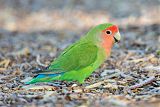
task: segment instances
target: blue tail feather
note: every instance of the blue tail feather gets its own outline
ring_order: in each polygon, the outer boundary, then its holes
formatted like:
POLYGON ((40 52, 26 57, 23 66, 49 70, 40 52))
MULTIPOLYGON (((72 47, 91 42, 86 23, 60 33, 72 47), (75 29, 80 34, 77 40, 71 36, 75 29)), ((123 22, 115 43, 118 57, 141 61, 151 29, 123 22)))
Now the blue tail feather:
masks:
POLYGON ((60 73, 54 74, 39 74, 33 78, 33 79, 28 82, 24 83, 27 84, 32 84, 38 82, 45 82, 52 79, 53 78, 58 76, 64 74, 64 72, 60 73))

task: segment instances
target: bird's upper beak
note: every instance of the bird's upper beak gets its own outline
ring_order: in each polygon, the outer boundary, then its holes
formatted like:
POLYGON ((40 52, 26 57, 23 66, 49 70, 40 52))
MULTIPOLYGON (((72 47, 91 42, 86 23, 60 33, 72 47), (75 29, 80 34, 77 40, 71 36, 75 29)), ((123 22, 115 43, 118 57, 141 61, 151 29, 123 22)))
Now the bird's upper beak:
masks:
POLYGON ((115 42, 118 42, 116 43, 120 42, 121 36, 119 32, 117 32, 114 37, 115 42))

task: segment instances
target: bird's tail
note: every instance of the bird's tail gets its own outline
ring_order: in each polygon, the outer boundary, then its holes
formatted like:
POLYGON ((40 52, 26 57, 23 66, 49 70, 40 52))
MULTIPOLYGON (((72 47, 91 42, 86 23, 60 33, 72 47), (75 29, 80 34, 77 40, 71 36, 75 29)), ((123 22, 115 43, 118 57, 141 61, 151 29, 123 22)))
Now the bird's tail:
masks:
POLYGON ((39 82, 52 82, 50 81, 58 80, 61 76, 63 73, 62 71, 62 73, 52 74, 39 74, 33 78, 33 79, 25 83, 26 84, 33 84, 39 82))

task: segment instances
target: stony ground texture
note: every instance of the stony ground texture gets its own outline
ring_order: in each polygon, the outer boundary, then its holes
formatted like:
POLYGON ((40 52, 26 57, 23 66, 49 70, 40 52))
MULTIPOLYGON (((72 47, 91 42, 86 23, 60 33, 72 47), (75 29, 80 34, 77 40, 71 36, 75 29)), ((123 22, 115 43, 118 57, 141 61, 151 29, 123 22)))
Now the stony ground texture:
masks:
POLYGON ((60 107, 70 107, 74 106, 87 107, 94 107, 92 106, 101 107, 133 107, 137 106, 142 107, 160 107, 160 15, 159 17, 160 9, 160 0, 141 0, 137 1, 133 0, 127 1, 129 0, 94 0, 56 0, 51 1, 49 0, 28 0, 24 1, 18 0, 1 0, 0 3, 0 106, 31 106, 35 107, 40 106, 53 107, 51 106, 60 107), (32 85, 25 85, 24 82, 30 80, 35 74, 31 73, 36 69, 46 67, 54 58, 58 56, 61 51, 70 44, 77 40, 82 36, 93 26, 105 22, 111 22, 115 23, 119 26, 122 37, 121 43, 117 45, 113 48, 111 56, 107 59, 105 63, 88 78, 86 79, 85 84, 81 85, 75 82, 65 82, 57 81, 53 83, 40 83, 32 85))

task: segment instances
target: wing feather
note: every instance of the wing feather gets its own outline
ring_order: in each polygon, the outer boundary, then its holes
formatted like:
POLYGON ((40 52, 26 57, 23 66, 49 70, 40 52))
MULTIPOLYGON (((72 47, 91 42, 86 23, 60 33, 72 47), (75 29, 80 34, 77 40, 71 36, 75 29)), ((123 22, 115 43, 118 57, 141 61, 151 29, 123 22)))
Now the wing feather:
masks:
POLYGON ((54 61, 52 62, 48 68, 49 69, 44 70, 38 73, 43 74, 54 74, 58 73, 71 71, 74 70, 78 70, 86 67, 94 63, 97 57, 97 53, 98 49, 96 45, 92 43, 81 43, 77 44, 74 44, 63 51, 61 55, 54 61))

